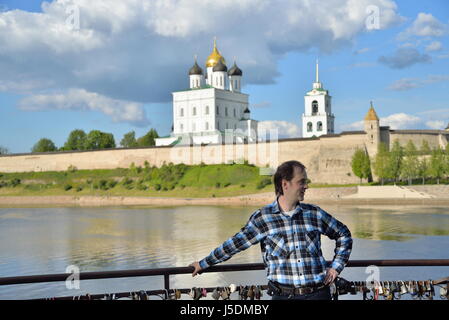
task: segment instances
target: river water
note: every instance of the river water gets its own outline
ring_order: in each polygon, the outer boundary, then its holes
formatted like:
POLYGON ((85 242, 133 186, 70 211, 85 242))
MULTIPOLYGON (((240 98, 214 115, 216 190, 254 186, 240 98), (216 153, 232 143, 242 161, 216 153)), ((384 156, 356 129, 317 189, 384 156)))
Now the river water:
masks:
MULTIPOLYGON (((146 208, 142 207, 98 208, 0 208, 0 277, 42 274, 65 273, 68 266, 77 266, 81 272, 147 268, 174 267, 186 266, 193 261, 202 259, 213 249, 238 231, 257 207, 222 207, 189 206, 183 207, 146 208)), ((354 239, 351 260, 380 259, 449 259, 449 209, 441 207, 405 206, 342 206, 322 205, 324 209, 349 227, 354 239)), ((79 289, 67 289, 64 282, 0 286, 0 299, 24 299, 46 297, 161 289, 163 288, 163 277, 139 277, 137 278, 93 280, 82 281, 79 289)), ((209 273, 193 278, 189 275, 171 276, 171 288, 209 287, 230 285, 266 284, 265 271, 244 271, 246 272, 209 273)), ((419 280, 436 279, 449 276, 449 267, 387 267, 379 269, 380 280, 419 280)), ((224 263, 251 263, 262 262, 260 248, 257 244, 224 263)), ((373 275, 372 271, 361 268, 346 268, 341 275, 348 280, 363 281, 373 275)), ((334 242, 322 236, 322 250, 327 261, 333 258, 334 242)), ((360 296, 344 295, 340 299, 359 299, 360 296)))

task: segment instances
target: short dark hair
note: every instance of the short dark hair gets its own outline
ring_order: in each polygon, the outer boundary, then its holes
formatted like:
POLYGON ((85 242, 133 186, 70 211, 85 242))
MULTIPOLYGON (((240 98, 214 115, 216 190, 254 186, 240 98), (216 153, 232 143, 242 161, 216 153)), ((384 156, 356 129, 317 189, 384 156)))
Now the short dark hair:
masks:
POLYGON ((302 171, 306 170, 305 169, 305 167, 301 162, 294 160, 290 160, 292 161, 287 161, 283 163, 279 166, 278 167, 274 175, 274 178, 275 192, 277 196, 282 195, 283 195, 282 182, 283 178, 284 179, 288 181, 291 181, 293 178, 295 170, 293 169, 297 168, 302 171))

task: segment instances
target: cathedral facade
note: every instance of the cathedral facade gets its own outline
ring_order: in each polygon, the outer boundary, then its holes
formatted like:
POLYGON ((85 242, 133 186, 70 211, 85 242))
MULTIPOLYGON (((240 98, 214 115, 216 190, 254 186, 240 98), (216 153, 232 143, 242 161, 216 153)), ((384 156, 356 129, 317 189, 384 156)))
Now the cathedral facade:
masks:
POLYGON ((173 126, 170 136, 156 139, 156 146, 214 144, 223 142, 230 143, 236 142, 238 143, 253 142, 257 141, 257 121, 251 119, 247 94, 241 92, 243 71, 237 66, 236 61, 229 70, 225 60, 219 52, 215 40, 213 50, 205 62, 205 71, 198 65, 196 57, 194 64, 189 71, 189 89, 172 93, 173 97, 173 126))

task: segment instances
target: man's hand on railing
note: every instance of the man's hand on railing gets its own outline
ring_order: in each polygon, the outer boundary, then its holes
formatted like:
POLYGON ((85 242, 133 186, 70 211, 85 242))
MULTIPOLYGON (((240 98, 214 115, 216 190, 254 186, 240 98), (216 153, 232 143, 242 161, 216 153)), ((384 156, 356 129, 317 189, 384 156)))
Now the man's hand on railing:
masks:
POLYGON ((202 268, 200 266, 199 262, 197 261, 194 262, 189 265, 190 266, 194 267, 194 270, 192 274, 192 277, 196 276, 197 274, 201 274, 202 268))

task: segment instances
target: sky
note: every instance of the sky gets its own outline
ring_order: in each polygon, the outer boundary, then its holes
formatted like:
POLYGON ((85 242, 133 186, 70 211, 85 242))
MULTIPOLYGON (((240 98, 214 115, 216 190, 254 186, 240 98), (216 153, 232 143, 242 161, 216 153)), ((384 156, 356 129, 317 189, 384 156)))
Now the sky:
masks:
POLYGON ((449 122, 449 3, 445 0, 414 1, 410 0, 329 0, 324 2, 301 0, 272 1, 268 0, 235 0, 221 1, 199 0, 64 0, 54 1, 20 0, 0 0, 0 146, 12 153, 28 153, 40 138, 48 138, 61 148, 72 129, 99 130, 114 134, 117 146, 125 133, 135 131, 138 138, 154 127, 161 136, 169 136, 172 124, 172 93, 189 87, 188 70, 193 64, 195 54, 203 70, 207 56, 212 52, 214 38, 229 67, 235 60, 243 72, 242 91, 249 95, 251 118, 259 121, 264 128, 277 128, 281 137, 301 137, 301 116, 304 111, 304 94, 311 89, 315 76, 315 61, 319 59, 320 81, 332 97, 332 111, 335 116, 335 132, 362 130, 362 121, 372 101, 382 126, 389 126, 393 129, 445 129, 449 122))

